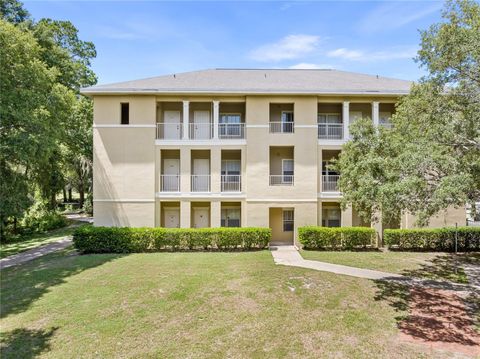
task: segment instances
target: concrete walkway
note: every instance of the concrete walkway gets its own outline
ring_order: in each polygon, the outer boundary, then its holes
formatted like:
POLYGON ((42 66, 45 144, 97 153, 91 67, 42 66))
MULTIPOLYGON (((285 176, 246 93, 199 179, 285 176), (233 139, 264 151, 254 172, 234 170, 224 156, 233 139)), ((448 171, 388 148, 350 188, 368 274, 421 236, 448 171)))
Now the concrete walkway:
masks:
POLYGON ((68 236, 58 241, 47 244, 13 255, 7 257, 0 260, 0 269, 2 269, 10 267, 24 263, 53 252, 64 249, 72 244, 71 236, 68 236))
POLYGON ((402 275, 353 267, 328 263, 312 260, 305 260, 294 246, 274 246, 270 248, 275 264, 305 268, 345 275, 375 280, 386 279, 403 278, 402 275))

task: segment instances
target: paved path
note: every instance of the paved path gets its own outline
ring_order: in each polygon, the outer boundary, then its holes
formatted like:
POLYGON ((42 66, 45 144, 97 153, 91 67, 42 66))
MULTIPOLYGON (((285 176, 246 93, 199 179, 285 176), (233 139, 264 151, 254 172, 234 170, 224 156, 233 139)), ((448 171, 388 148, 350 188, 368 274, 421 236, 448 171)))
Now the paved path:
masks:
POLYGON ((16 265, 24 263, 42 256, 56 251, 61 250, 71 245, 72 241, 70 236, 67 236, 62 239, 58 241, 47 244, 13 255, 7 257, 0 260, 0 269, 11 267, 16 265))
POLYGON ((378 271, 347 266, 327 263, 313 260, 305 260, 294 246, 280 246, 276 247, 271 247, 271 252, 276 264, 306 268, 351 276, 376 280, 385 279, 404 278, 402 275, 378 271))
MULTIPOLYGON (((474 285, 455 283, 448 281, 409 277, 398 274, 341 265, 334 264, 313 260, 305 260, 300 254, 296 247, 292 246, 272 246, 270 248, 275 264, 305 268, 310 269, 344 275, 375 280, 387 280, 394 281, 400 284, 422 286, 439 289, 452 290, 465 295, 472 292, 476 293, 480 296, 480 288, 477 281, 474 285)), ((474 276, 473 268, 469 268, 468 272, 474 276)), ((479 269, 477 265, 476 269, 478 274, 479 269)))

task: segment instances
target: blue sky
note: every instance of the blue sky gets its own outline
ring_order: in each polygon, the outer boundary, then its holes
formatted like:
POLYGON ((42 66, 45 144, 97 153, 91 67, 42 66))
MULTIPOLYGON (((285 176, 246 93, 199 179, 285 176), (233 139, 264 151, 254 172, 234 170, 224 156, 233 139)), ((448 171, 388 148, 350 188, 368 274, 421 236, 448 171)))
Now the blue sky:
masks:
POLYGON ((412 59, 418 50, 419 36, 418 29, 425 29, 431 24, 439 21, 442 2, 431 1, 375 2, 345 1, 282 1, 243 2, 223 1, 202 2, 130 1, 25 1, 25 6, 36 20, 45 17, 71 21, 79 30, 81 39, 95 42, 98 57, 93 61, 93 69, 97 73, 100 83, 108 83, 172 73, 217 67, 240 68, 331 68, 415 80, 422 76, 423 72, 412 59))

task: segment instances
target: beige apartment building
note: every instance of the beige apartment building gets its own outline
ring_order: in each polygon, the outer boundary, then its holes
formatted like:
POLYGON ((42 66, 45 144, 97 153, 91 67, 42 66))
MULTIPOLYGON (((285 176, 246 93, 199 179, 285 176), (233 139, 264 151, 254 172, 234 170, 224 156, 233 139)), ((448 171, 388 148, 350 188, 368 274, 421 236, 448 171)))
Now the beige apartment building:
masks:
MULTIPOLYGON (((349 138, 349 124, 362 117, 368 117, 378 126, 388 126, 399 97, 409 92, 410 81, 332 70, 213 69, 85 88, 82 92, 94 98, 94 221, 97 226, 178 227, 183 228, 257 226, 272 228, 273 242, 295 244, 298 227, 309 225, 330 226, 374 226, 381 235, 382 223, 366 223, 350 208, 342 211, 339 204, 342 196, 337 187, 339 175, 328 168, 329 162, 340 154, 343 145, 349 138)), ((465 222, 465 209, 453 209, 432 219, 430 226, 442 226, 465 222)), ((405 215, 398 227, 407 228, 414 226, 414 218, 405 215)))

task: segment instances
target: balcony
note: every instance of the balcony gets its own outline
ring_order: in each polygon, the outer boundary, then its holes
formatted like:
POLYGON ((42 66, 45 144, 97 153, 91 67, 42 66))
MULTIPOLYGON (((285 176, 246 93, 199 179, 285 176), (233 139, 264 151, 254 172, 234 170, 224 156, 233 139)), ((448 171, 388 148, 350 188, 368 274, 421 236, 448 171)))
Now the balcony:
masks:
POLYGON ((169 123, 159 122, 158 124, 157 122, 156 134, 156 138, 159 139, 173 140, 177 140, 181 139, 183 135, 183 131, 182 124, 180 123, 169 123))
POLYGON ((163 192, 179 192, 180 190, 180 176, 178 175, 160 175, 160 191, 163 192))
POLYGON ((210 123, 190 123, 189 126, 189 137, 190 139, 199 140, 207 140, 213 138, 213 125, 210 123))
POLYGON ((339 192, 338 187, 339 175, 322 175, 322 192, 339 192))
POLYGON ((241 175, 222 175, 221 178, 221 192, 241 192, 241 175))
POLYGON ((210 175, 191 175, 191 192, 210 192, 210 175))
POLYGON ((280 185, 289 186, 293 186, 294 184, 294 175, 270 175, 270 180, 269 182, 270 186, 276 186, 280 185))
POLYGON ((245 137, 245 123, 224 123, 218 125, 218 135, 220 139, 244 139, 245 137))
POLYGON ((343 124, 341 123, 318 123, 318 138, 321 139, 336 140, 343 139, 343 124))
POLYGON ((270 133, 293 133, 294 131, 294 123, 292 122, 286 122, 276 121, 274 122, 269 122, 269 127, 270 133))

